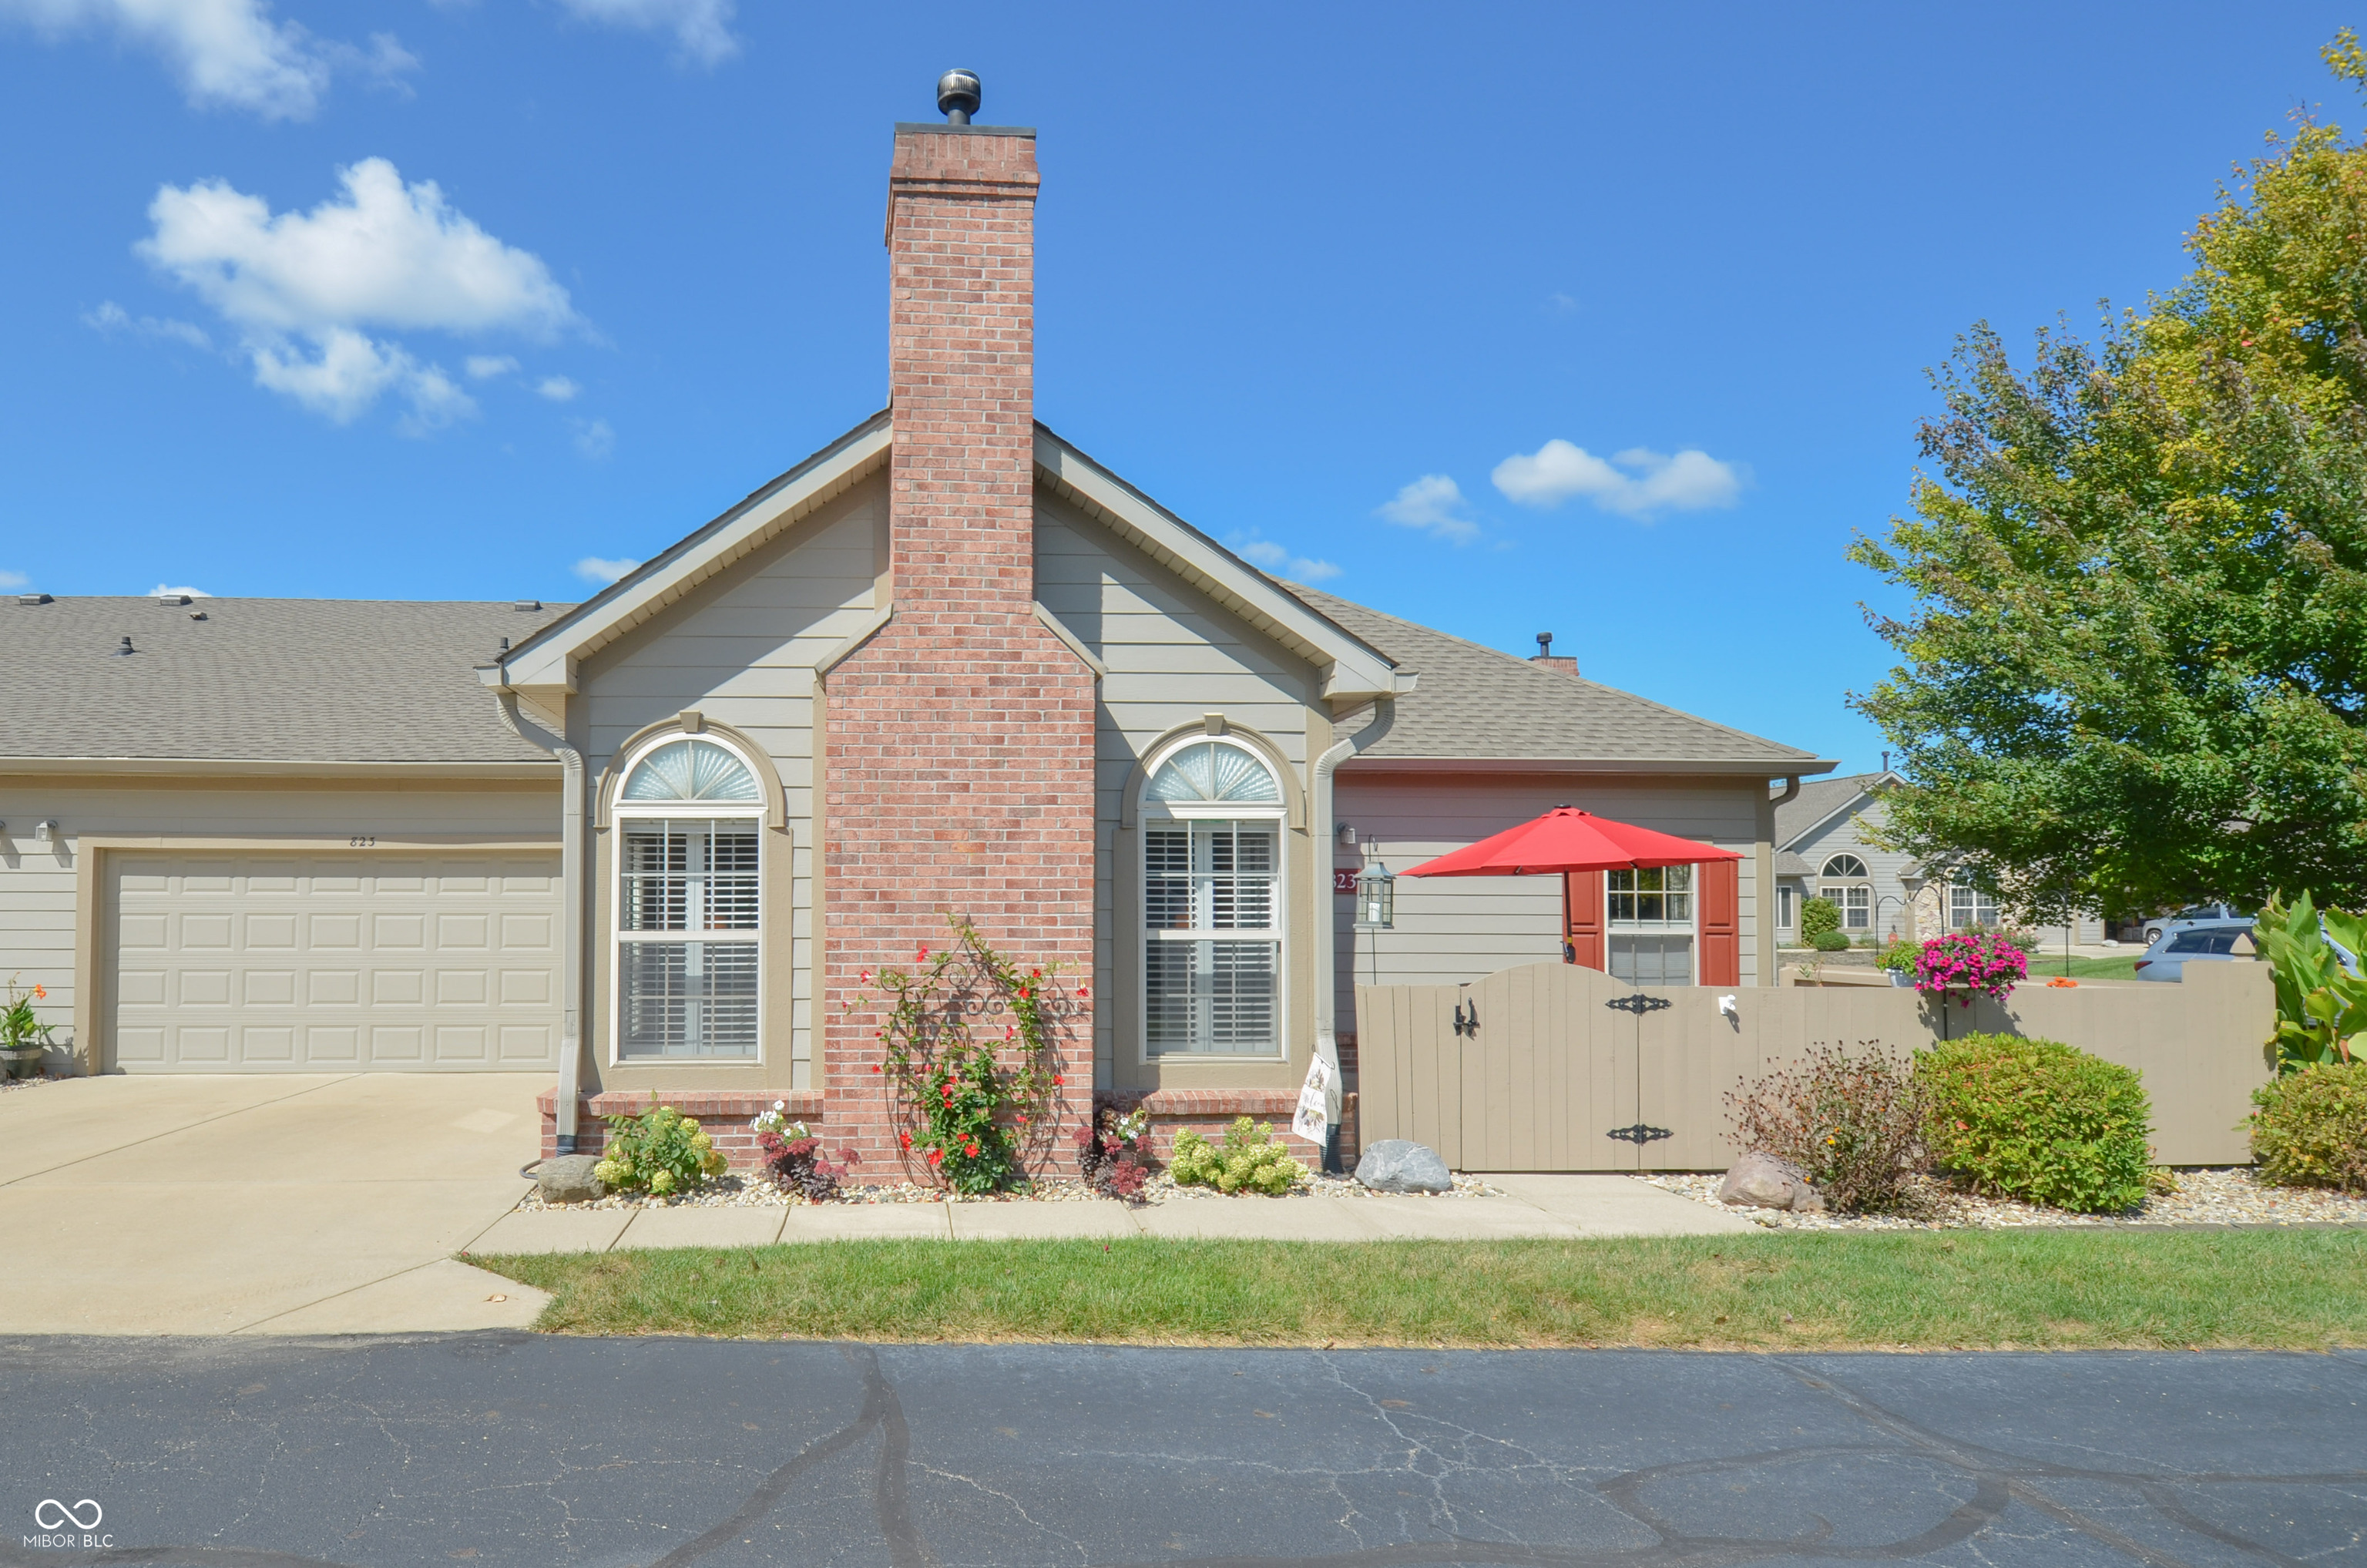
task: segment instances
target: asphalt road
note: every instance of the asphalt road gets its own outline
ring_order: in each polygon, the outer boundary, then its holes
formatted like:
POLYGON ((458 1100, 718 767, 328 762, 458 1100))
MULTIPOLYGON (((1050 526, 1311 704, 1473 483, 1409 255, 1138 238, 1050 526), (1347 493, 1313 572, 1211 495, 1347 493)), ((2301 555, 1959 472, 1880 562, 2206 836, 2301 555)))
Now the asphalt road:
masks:
POLYGON ((217 1568, 549 1564, 1228 1565, 1412 1568, 1446 1562, 1617 1568, 1909 1561, 1971 1565, 2367 1564, 2367 1355, 1760 1356, 1638 1353, 1258 1352, 1062 1347, 874 1347, 664 1339, 595 1341, 505 1333, 333 1341, 0 1339, 0 1563, 132 1562, 217 1568), (34 1516, 95 1509, 107 1547, 85 1551, 73 1524, 44 1538, 34 1516))

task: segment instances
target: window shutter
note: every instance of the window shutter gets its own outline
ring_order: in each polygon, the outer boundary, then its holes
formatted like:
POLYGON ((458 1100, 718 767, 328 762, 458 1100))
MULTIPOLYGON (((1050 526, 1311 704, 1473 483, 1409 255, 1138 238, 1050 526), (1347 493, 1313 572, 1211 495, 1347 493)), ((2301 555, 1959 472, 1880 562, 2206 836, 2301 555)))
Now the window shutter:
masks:
POLYGON ((1730 859, 1704 862, 1698 869, 1701 951, 1700 983, 1715 986, 1739 985, 1738 883, 1738 862, 1730 859))
POLYGON ((1571 963, 1600 971, 1606 969, 1603 930, 1604 910, 1604 880, 1601 872, 1570 873, 1564 877, 1566 942, 1571 963))

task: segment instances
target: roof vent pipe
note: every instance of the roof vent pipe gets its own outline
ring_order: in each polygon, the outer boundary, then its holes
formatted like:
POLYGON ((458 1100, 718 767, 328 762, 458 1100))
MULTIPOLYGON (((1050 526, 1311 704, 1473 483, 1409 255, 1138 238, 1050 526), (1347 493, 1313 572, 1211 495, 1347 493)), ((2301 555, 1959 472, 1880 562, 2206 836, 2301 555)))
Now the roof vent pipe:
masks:
POLYGON ((136 653, 130 635, 125 635, 121 638, 119 646, 112 652, 115 656, 130 656, 136 653))
POLYGON ((980 80, 975 73, 960 68, 943 73, 937 83, 937 106, 950 125, 968 125, 971 117, 981 106, 982 91, 980 80))

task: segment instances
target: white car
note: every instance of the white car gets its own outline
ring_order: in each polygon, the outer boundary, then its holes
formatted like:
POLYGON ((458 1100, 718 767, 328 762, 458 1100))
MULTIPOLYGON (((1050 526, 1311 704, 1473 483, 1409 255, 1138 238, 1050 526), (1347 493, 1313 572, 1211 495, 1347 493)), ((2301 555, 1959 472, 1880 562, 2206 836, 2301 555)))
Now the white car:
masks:
POLYGON ((2248 920, 2241 924, 2197 924, 2169 931, 2152 943, 2135 962, 2135 980, 2176 983, 2182 978, 2182 965, 2189 960, 2227 960, 2245 955, 2236 952, 2238 938, 2248 937, 2254 927, 2248 920))
POLYGON ((2162 936, 2198 926, 2239 922, 2248 925, 2256 916, 2227 903, 2206 903, 2183 908, 2170 915, 2153 917, 2144 922, 2144 937, 2148 945, 2157 942, 2162 936))

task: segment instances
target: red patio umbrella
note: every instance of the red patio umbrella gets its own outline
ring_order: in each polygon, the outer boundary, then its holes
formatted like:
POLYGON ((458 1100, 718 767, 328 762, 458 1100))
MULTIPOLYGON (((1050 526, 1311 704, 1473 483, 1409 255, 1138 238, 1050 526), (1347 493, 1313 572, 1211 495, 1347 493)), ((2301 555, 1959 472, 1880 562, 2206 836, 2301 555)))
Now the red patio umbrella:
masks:
MULTIPOLYGON (((1599 816, 1563 805, 1530 821, 1403 872, 1409 876, 1561 875, 1564 882, 1564 961, 1580 962, 1573 931, 1580 906, 1570 882, 1572 875, 1626 869, 1645 869, 1743 858, 1738 852, 1599 816)), ((1603 968, 1599 953, 1587 966, 1603 968)), ((1599 900, 1592 918, 1600 921, 1599 900)))
POLYGON ((1648 869, 1743 858, 1738 852, 1594 815, 1588 812, 1562 805, 1536 818, 1400 874, 1412 876, 1543 875, 1648 869))

